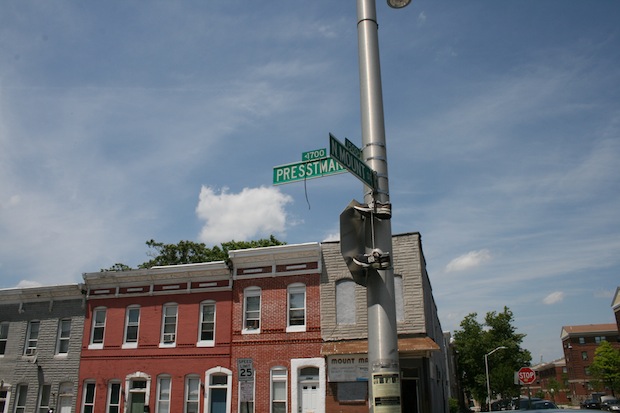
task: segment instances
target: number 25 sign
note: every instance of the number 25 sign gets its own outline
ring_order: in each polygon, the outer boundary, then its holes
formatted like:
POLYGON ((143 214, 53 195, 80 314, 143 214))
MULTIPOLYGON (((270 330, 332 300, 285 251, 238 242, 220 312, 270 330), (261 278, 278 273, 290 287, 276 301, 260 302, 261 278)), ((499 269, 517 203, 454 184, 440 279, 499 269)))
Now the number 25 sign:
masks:
POLYGON ((238 381, 254 381, 253 366, 253 360, 250 358, 237 359, 238 373, 238 381))

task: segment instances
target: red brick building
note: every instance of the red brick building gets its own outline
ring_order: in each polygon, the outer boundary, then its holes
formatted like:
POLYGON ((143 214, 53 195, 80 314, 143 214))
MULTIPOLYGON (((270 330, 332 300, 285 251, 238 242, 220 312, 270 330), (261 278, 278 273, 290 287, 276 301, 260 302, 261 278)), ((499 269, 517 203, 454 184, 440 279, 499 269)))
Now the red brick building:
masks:
POLYGON ((620 348, 619 334, 617 324, 612 323, 608 324, 597 324, 570 326, 564 326, 562 329, 561 338, 567 370, 569 392, 568 397, 572 404, 578 404, 590 396, 593 392, 604 391, 604 389, 596 388, 593 378, 590 371, 590 366, 594 358, 594 353, 599 344, 603 341, 608 341, 616 348, 620 348))
POLYGON ((232 374, 230 363, 232 284, 229 268, 223 261, 203 264, 182 265, 121 272, 104 272, 83 274, 87 291, 87 303, 79 378, 77 411, 85 413, 104 412, 140 413, 145 412, 181 412, 194 413, 203 412, 206 402, 209 412, 228 411, 219 409, 230 405, 232 374))
MULTIPOLYGON (((568 370, 564 359, 559 359, 548 363, 542 363, 532 367, 536 373, 537 380, 530 388, 531 393, 535 395, 539 395, 545 399, 554 401, 557 404, 563 405, 570 404, 570 399, 571 395, 568 383, 568 370)), ((524 389, 524 395, 527 395, 524 389)))
POLYGON ((233 411, 245 412, 323 412, 325 403, 325 359, 321 356, 320 287, 322 269, 320 243, 310 243, 233 251, 229 253, 233 268, 232 340, 231 359, 235 384, 232 399, 233 411), (254 371, 249 378, 243 370, 249 367, 254 371))

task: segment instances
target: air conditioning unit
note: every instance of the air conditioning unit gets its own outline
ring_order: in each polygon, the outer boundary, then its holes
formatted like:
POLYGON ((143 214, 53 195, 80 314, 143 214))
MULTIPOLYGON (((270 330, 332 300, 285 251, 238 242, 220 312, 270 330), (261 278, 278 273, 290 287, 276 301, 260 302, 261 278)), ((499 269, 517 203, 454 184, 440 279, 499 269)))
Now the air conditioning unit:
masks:
POLYGON ((25 352, 25 355, 28 356, 35 356, 37 352, 36 353, 36 348, 27 348, 25 352))
POLYGON ((166 343, 174 343, 175 341, 176 336, 175 333, 164 333, 163 338, 163 342, 166 343))

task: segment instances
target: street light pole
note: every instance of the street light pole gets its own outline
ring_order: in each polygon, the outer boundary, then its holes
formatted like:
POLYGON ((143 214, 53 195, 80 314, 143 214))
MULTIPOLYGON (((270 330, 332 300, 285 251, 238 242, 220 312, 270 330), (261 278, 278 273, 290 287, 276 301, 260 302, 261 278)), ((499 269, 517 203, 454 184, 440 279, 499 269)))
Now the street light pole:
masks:
POLYGON ((488 410, 490 413, 491 409, 491 397, 490 382, 489 375, 488 360, 488 356, 494 353, 499 350, 503 349, 507 349, 506 348, 505 346, 499 346, 484 356, 485 360, 486 379, 487 389, 487 396, 488 410))
MULTIPOLYGON (((364 200, 367 205, 390 204, 382 92, 378 40, 378 27, 375 0, 357 0, 357 15, 360 88, 360 99, 362 134, 362 153, 366 164, 376 172, 376 188, 364 187, 364 200)), ((369 387, 369 412, 401 412, 400 370, 399 366, 398 343, 394 287, 394 273, 391 263, 387 269, 368 269, 367 276, 368 343, 369 387), (376 403, 381 400, 381 407, 376 409, 376 403)), ((365 247, 367 253, 377 249, 387 253, 393 258, 391 219, 381 219, 371 216, 371 231, 366 234, 365 247)), ((388 0, 388 5, 395 8, 405 7, 411 0, 388 0)))

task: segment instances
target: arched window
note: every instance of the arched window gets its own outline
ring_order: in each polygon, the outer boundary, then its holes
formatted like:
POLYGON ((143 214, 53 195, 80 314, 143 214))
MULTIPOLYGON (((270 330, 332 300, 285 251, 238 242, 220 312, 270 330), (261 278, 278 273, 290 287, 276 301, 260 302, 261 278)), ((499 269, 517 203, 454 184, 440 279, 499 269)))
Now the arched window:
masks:
POLYGON ((286 368, 281 366, 271 368, 270 376, 271 384, 271 413, 287 413, 287 402, 288 374, 286 368))
POLYGON ((140 305, 132 305, 126 308, 124 337, 123 348, 136 348, 138 343, 139 330, 140 314, 140 305))
POLYGON ((336 321, 338 325, 356 324, 356 311, 355 288, 355 282, 350 279, 341 279, 336 282, 336 321))
POLYGON ((107 309, 104 307, 98 307, 93 310, 92 322, 91 333, 91 338, 89 346, 89 349, 103 349, 105 332, 107 309))

